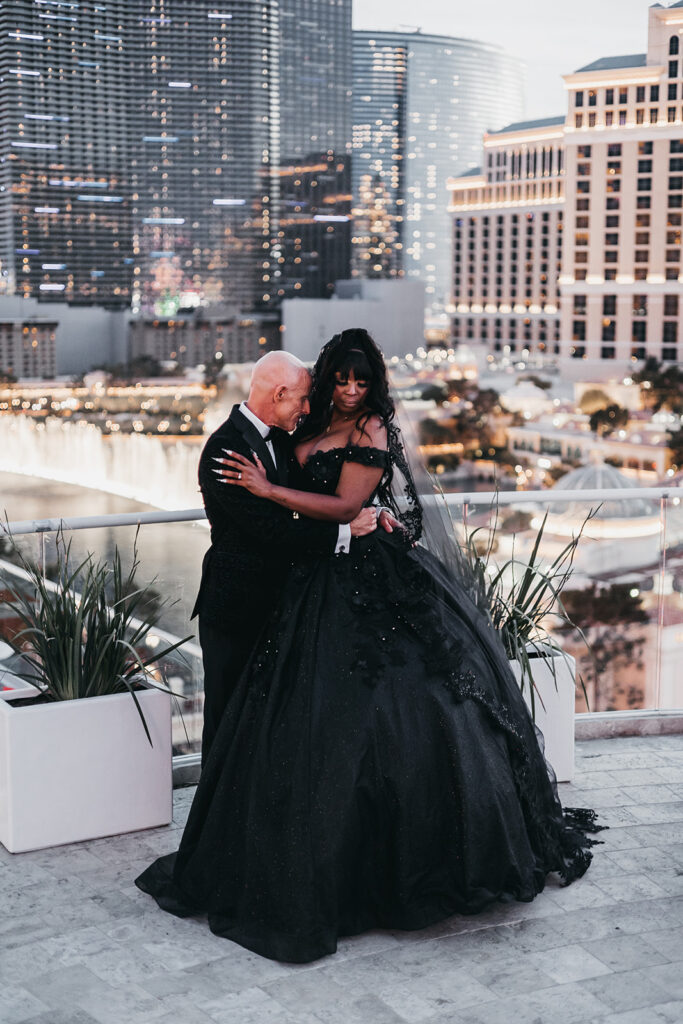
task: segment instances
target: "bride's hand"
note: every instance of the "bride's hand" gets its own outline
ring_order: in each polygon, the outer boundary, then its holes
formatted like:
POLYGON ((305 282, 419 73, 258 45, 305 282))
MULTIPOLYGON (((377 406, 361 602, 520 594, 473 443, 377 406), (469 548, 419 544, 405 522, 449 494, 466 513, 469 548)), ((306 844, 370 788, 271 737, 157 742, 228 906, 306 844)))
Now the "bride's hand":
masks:
POLYGON ((254 462, 243 456, 230 450, 223 449, 228 457, 224 458, 214 457, 215 461, 227 468, 214 467, 214 471, 219 477, 221 482, 243 487, 256 496, 269 497, 272 485, 268 480, 263 465, 256 454, 254 454, 254 462))

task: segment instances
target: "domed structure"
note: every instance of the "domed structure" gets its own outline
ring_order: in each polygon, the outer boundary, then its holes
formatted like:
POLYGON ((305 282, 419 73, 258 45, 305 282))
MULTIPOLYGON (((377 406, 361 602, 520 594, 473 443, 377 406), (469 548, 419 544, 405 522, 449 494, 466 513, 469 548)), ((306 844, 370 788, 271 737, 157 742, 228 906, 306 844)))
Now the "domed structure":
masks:
POLYGON ((585 535, 597 538, 609 538, 647 536, 658 533, 660 529, 659 508, 656 501, 638 496, 639 485, 616 468, 608 464, 596 453, 592 463, 569 472, 555 483, 552 488, 561 491, 584 491, 596 495, 585 499, 576 499, 550 505, 546 529, 549 534, 568 537, 576 534, 591 509, 595 510, 594 516, 584 529, 585 535), (601 500, 599 495, 606 490, 618 490, 634 491, 633 496, 621 501, 601 500))
POLYGON ((553 401, 545 390, 538 387, 531 381, 523 381, 517 383, 512 387, 503 392, 500 397, 500 403, 508 411, 514 413, 529 413, 532 417, 537 416, 553 408, 553 401))

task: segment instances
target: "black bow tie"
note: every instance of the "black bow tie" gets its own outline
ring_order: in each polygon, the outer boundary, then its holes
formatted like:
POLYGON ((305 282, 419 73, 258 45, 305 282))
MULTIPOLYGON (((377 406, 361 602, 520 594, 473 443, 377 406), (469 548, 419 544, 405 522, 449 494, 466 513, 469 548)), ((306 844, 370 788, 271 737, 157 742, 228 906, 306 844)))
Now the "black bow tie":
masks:
POLYGON ((263 437, 263 440, 266 442, 271 441, 275 438, 276 428, 272 427, 268 431, 263 437))

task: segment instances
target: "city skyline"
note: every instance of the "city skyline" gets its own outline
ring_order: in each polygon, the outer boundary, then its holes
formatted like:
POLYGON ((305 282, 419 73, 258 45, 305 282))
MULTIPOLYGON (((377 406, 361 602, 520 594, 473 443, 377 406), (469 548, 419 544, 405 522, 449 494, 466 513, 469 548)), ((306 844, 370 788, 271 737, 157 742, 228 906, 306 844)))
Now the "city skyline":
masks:
POLYGON ((642 53, 650 4, 645 0, 600 0, 599 4, 584 0, 577 0, 571 5, 549 5, 541 0, 525 0, 515 6, 516 17, 505 0, 491 0, 485 5, 472 5, 445 8, 441 0, 422 0, 418 17, 412 0, 373 0, 371 6, 354 1, 354 29, 386 31, 401 27, 420 27, 422 31, 473 39, 504 47, 510 54, 523 60, 527 67, 527 118, 541 118, 564 114, 567 108, 567 94, 561 77, 603 56, 642 53))

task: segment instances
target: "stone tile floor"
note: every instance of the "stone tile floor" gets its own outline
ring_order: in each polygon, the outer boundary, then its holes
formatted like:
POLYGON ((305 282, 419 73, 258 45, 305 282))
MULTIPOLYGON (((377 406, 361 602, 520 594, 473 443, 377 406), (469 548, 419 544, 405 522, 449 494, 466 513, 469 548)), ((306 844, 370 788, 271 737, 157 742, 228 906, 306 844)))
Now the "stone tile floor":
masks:
POLYGON ((586 877, 563 890, 553 880, 532 904, 500 905, 475 918, 454 918, 421 933, 377 932, 341 941, 337 954, 310 965, 293 966, 267 961, 211 934, 203 920, 171 918, 134 887, 132 880, 155 856, 174 849, 194 790, 176 790, 174 824, 168 828, 14 856, 0 848, 0 1024, 322 1024, 632 1024, 683 1023, 683 736, 597 740, 577 744, 577 782, 560 787, 564 803, 596 807, 610 827, 586 877))

